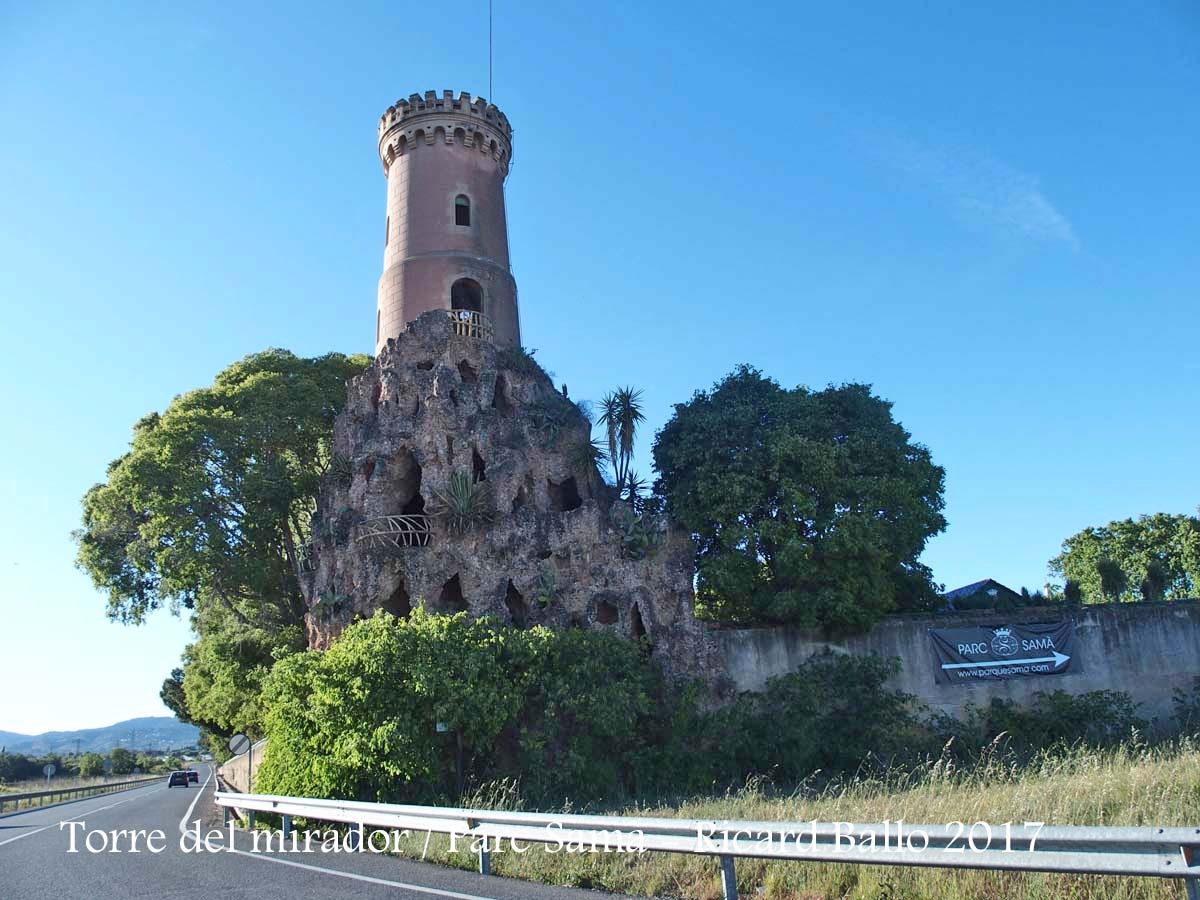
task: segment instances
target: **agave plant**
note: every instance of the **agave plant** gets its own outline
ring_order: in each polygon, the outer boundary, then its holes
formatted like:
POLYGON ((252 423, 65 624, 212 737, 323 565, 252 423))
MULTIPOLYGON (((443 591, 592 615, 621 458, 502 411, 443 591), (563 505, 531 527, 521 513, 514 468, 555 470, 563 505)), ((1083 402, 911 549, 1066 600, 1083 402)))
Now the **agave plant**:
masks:
POLYGON ((490 489, 486 482, 475 480, 468 472, 453 472, 446 486, 433 489, 433 501, 431 505, 431 514, 440 521, 444 522, 449 532, 456 535, 463 535, 490 521, 492 517, 490 489))

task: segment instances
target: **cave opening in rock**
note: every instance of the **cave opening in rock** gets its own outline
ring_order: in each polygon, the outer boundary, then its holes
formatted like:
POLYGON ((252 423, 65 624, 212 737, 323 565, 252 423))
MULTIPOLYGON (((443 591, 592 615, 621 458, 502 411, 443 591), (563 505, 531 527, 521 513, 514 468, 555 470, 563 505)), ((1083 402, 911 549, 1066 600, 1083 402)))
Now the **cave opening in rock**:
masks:
POLYGON ((513 624, 519 627, 524 627, 528 618, 529 607, 523 596, 515 587, 513 582, 510 578, 507 583, 505 598, 505 604, 510 614, 513 624))
POLYGON ((558 483, 548 479, 548 491, 552 511, 561 512, 571 511, 579 508, 583 504, 574 475, 558 483))
POLYGON ((383 605, 383 609, 390 614, 398 618, 406 618, 412 613, 412 607, 410 597, 402 580, 383 605))
POLYGON ((499 374, 496 379, 493 396, 492 406, 497 409, 500 414, 504 416, 511 415, 514 410, 513 406, 508 396, 508 386, 503 374, 499 374))
POLYGON ((370 401, 373 409, 377 411, 379 407, 382 390, 382 384, 376 381, 372 389, 370 401))
POLYGON ((408 463, 402 480, 397 483, 396 495, 400 503, 400 512, 404 515, 419 515, 424 513, 425 507, 425 502, 421 493, 422 475, 422 468, 413 455, 409 452, 405 451, 408 463))
POLYGON ((449 398, 453 406, 457 408, 459 404, 458 395, 457 391, 455 389, 451 389, 449 393, 449 398))
POLYGON ((376 468, 376 457, 370 457, 364 462, 362 470, 365 481, 370 482, 376 468))
POLYGON ((466 384, 474 384, 478 382, 478 375, 475 369, 465 360, 459 362, 457 367, 462 381, 466 384))
POLYGON ((468 606, 463 594, 459 575, 456 574, 442 586, 439 596, 439 609, 444 611, 463 612, 468 610, 468 606))
POLYGON ((447 434, 446 438, 447 462, 452 464, 454 455, 454 439, 452 435, 447 434))
MULTIPOLYGON (((421 513, 424 508, 424 501, 420 493, 422 482, 422 468, 412 452, 407 448, 401 448, 395 455, 385 462, 383 487, 389 508, 393 513, 404 514, 421 513)), ((375 459, 370 460, 372 473, 376 470, 375 459)))
POLYGON ((648 633, 643 621, 638 605, 634 604, 631 610, 631 628, 634 639, 640 640, 644 638, 648 638, 648 633))
POLYGON ((472 469, 475 482, 481 482, 486 481, 486 466, 484 461, 477 448, 472 447, 472 469))
POLYGON ((595 621, 599 624, 608 625, 615 624, 619 619, 619 614, 617 608, 611 603, 604 599, 599 599, 596 604, 596 616, 595 621))
POLYGON ((520 485, 512 501, 511 510, 514 513, 525 507, 528 501, 528 497, 524 486, 520 485))

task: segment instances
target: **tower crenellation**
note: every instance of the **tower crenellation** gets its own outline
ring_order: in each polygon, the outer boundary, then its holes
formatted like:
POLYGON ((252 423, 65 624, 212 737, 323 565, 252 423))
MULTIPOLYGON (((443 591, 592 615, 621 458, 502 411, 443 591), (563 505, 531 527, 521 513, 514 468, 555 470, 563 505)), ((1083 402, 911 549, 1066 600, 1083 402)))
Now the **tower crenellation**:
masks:
POLYGON ((506 116, 493 104, 467 93, 427 91, 396 102, 385 111, 378 124, 378 148, 387 183, 383 271, 379 282, 375 344, 377 352, 426 311, 445 310, 467 331, 500 344, 520 344, 516 283, 510 270, 504 188, 512 155, 512 129, 506 116))
POLYGON ((414 93, 407 100, 401 99, 387 109, 380 119, 378 127, 380 156, 386 173, 394 157, 424 143, 429 146, 437 141, 440 128, 442 142, 450 143, 456 140, 468 147, 493 156, 506 175, 512 153, 512 128, 504 113, 481 97, 474 97, 463 91, 455 98, 452 91, 446 90, 439 97, 436 91, 428 91, 423 95, 414 93))

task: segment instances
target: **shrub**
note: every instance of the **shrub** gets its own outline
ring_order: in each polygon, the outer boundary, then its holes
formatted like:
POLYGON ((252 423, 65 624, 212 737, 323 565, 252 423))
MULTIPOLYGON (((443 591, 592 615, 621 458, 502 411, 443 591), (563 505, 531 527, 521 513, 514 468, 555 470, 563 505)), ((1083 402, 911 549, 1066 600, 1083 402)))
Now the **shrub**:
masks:
POLYGON ((421 606, 403 621, 382 612, 350 626, 326 652, 305 652, 278 662, 266 684, 268 750, 258 780, 263 792, 382 801, 444 802, 461 794, 461 790, 503 778, 519 779, 527 798, 559 800, 568 796, 586 801, 627 793, 646 766, 646 734, 658 678, 632 643, 608 632, 519 630, 484 619, 429 614, 421 606))
POLYGON ((526 375, 544 375, 549 381, 549 376, 535 359, 536 349, 528 349, 521 347, 506 345, 496 348, 497 363, 500 368, 526 375))
POLYGON ((871 757, 887 759, 924 750, 927 744, 913 696, 886 687, 886 681, 898 670, 898 662, 874 656, 860 657, 826 652, 808 659, 796 672, 771 680, 763 693, 744 693, 737 702, 708 715, 706 754, 712 763, 708 779, 721 785, 742 782, 751 775, 769 774, 782 782, 797 782, 819 771, 832 774, 854 770, 871 757))
POLYGON ((453 616, 429 615, 420 606, 402 621, 382 612, 348 627, 326 652, 307 651, 281 660, 273 669, 265 687, 266 729, 270 741, 259 778, 260 789, 269 793, 382 801, 435 801, 451 795, 456 785, 455 756, 461 739, 465 771, 484 767, 505 725, 515 719, 523 689, 519 669, 510 663, 512 635, 484 620, 470 621, 464 612, 453 616), (439 722, 449 730, 439 733, 439 722))
POLYGON ((1051 693, 1037 692, 1033 704, 1021 706, 1010 700, 995 698, 985 707, 969 706, 963 720, 964 733, 980 747, 1004 737, 1015 750, 1034 751, 1058 745, 1112 746, 1128 738, 1134 730, 1145 732, 1148 723, 1137 715, 1137 705, 1127 693, 1105 690, 1076 695, 1057 690, 1051 693))
POLYGON ((1142 600, 1146 602, 1157 602, 1162 600, 1168 586, 1169 576, 1163 564, 1157 560, 1152 560, 1147 564, 1146 573, 1139 586, 1142 600))
POLYGON ((1200 731, 1200 676, 1193 680, 1192 686, 1189 691, 1177 687, 1173 693, 1173 701, 1175 709, 1173 717, 1180 732, 1184 734, 1194 734, 1200 731))
POLYGON ((641 657, 637 645, 611 632, 570 629, 560 633, 538 628, 529 633, 530 669, 519 721, 520 764, 518 773, 525 795, 541 800, 575 799, 592 800, 633 793, 639 776, 647 777, 642 766, 649 748, 646 739, 659 679, 641 657))

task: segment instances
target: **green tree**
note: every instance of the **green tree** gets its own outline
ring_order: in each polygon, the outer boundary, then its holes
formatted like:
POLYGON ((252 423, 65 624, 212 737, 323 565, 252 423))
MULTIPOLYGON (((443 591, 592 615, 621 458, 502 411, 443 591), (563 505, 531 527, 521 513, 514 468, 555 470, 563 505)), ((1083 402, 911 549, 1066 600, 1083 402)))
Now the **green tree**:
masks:
POLYGON ((1102 557, 1096 561, 1095 567, 1101 593, 1109 602, 1118 602, 1128 586, 1128 578, 1121 566, 1115 561, 1107 557, 1102 557))
POLYGON ((1200 520, 1195 516, 1159 513, 1114 522, 1098 527, 1089 527, 1066 539, 1059 554, 1049 562, 1052 574, 1078 583, 1084 603, 1103 602, 1108 598, 1102 586, 1097 563, 1102 559, 1111 560, 1124 573, 1125 583, 1118 598, 1123 601, 1137 600, 1142 596, 1140 588, 1154 569, 1149 587, 1159 589, 1159 599, 1171 600, 1195 596, 1200 587, 1200 520))
POLYGON ((176 397, 162 414, 153 413, 135 424, 130 451, 109 465, 105 482, 93 486, 83 498, 83 526, 76 534, 79 566, 107 596, 110 619, 140 625, 154 609, 191 610, 198 639, 188 650, 180 684, 163 687, 172 709, 185 710, 188 719, 226 730, 257 723, 256 696, 264 670, 278 654, 302 649, 305 604, 298 579, 308 550, 310 520, 320 482, 332 464, 332 421, 345 400, 345 381, 364 370, 369 357, 334 354, 307 360, 278 349, 249 356, 220 372, 211 386, 176 397))
POLYGON ((792 622, 843 629, 864 629, 889 610, 926 608, 936 600, 930 574, 917 560, 929 537, 943 530, 943 471, 892 417, 890 404, 872 394, 868 385, 850 384, 814 392, 802 387, 786 390, 753 368, 742 366, 708 391, 676 406, 674 415, 657 436, 653 453, 659 476, 654 488, 672 517, 697 539, 698 612, 708 618, 741 622, 792 622))
POLYGON ((176 397, 163 414, 149 414, 136 424, 130 451, 109 465, 106 481, 91 488, 83 498, 83 528, 77 533, 79 565, 107 595, 109 618, 140 625, 148 613, 163 606, 192 609, 206 603, 222 605, 237 621, 270 629, 299 623, 305 611, 297 575, 319 483, 331 463, 332 422, 345 397, 345 381, 363 370, 369 358, 336 354, 306 360, 279 349, 251 355, 222 371, 211 386, 176 397))
POLYGON ((97 777, 104 774, 104 758, 98 753, 90 752, 82 755, 79 759, 78 763, 79 773, 81 777, 97 777))
POLYGON ((117 775, 131 775, 136 764, 136 758, 133 752, 125 748, 119 747, 113 749, 110 753, 109 757, 112 763, 112 774, 117 775))

